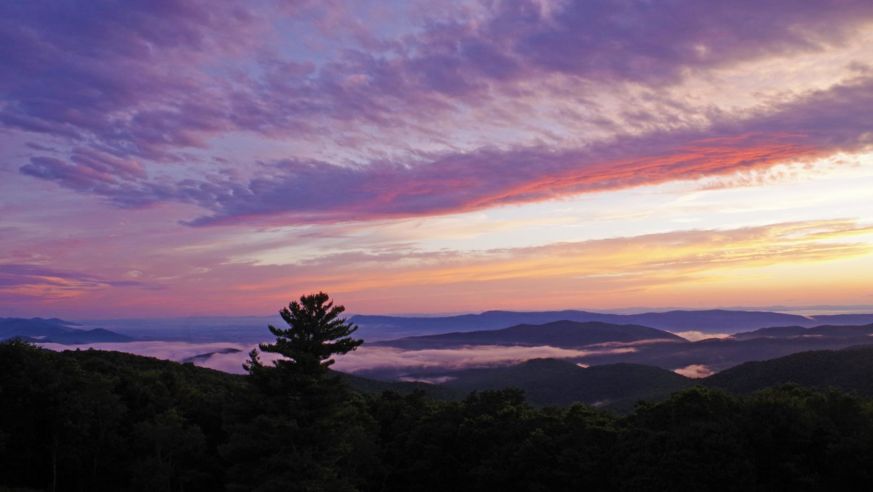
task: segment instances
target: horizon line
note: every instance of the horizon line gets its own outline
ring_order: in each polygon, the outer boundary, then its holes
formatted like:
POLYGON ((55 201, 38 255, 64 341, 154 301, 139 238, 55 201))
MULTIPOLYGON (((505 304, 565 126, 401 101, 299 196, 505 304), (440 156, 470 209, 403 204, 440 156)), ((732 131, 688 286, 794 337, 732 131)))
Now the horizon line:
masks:
MULTIPOLYGON (((873 304, 852 304, 848 305, 811 305, 789 306, 785 305, 751 306, 684 307, 680 306, 658 307, 632 307, 607 309, 583 308, 530 309, 524 310, 502 309, 486 309, 479 311, 438 312, 414 313, 362 313, 348 312, 347 318, 358 316, 373 316, 427 318, 433 318, 472 315, 480 315, 491 312, 526 313, 540 313, 570 311, 580 311, 601 314, 627 315, 679 311, 738 311, 767 312, 805 316, 817 316, 833 314, 873 314, 873 304)), ((58 319, 73 322, 83 322, 149 320, 215 319, 252 318, 271 318, 278 315, 278 310, 275 314, 202 315, 194 314, 173 316, 119 317, 68 317, 60 315, 35 315, 28 318, 58 319)), ((0 316, 0 317, 28 319, 27 316, 0 316)))

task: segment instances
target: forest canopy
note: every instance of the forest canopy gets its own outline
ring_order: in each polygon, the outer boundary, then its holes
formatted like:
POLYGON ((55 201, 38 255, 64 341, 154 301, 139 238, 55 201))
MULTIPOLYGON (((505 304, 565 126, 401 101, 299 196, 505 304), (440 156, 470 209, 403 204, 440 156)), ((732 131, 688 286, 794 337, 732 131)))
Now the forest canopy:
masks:
POLYGON ((0 343, 0 487, 28 490, 351 490, 774 490, 844 490, 873 479, 873 401, 841 392, 782 386, 743 395, 698 386, 678 392, 661 402, 640 402, 631 412, 620 416, 581 403, 560 407, 532 407, 519 390, 476 391, 460 399, 437 399, 413 387, 397 386, 397 391, 367 391, 365 386, 328 369, 330 356, 357 348, 353 326, 347 324, 326 297, 305 296, 288 307, 288 329, 272 329, 284 361, 266 366, 252 353, 248 375, 238 376, 183 364, 114 352, 92 350, 52 352, 16 340, 0 343))

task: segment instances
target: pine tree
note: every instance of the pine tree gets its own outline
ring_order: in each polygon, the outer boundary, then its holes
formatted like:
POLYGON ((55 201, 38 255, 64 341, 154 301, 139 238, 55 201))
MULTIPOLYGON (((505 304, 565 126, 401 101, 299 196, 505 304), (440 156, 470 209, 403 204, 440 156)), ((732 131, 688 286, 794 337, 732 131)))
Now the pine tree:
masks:
POLYGON ((328 367, 334 363, 332 356, 345 354, 354 350, 364 342, 350 337, 358 328, 340 316, 345 310, 344 306, 335 306, 326 293, 320 292, 316 294, 301 296, 299 301, 292 301, 287 308, 283 308, 279 313, 290 328, 282 329, 270 325, 269 330, 276 338, 275 343, 259 345, 264 352, 278 353, 286 358, 276 362, 277 367, 291 368, 304 375, 317 376, 326 372, 328 367))
POLYGON ((225 457, 234 464, 229 471, 231 482, 229 490, 287 491, 304 490, 356 490, 359 457, 370 454, 361 451, 363 445, 372 441, 369 429, 372 425, 360 396, 350 392, 339 375, 328 370, 335 360, 331 358, 354 350, 364 342, 350 337, 358 328, 343 318, 344 306, 335 306, 326 293, 301 296, 279 312, 289 328, 268 327, 276 342, 260 344, 261 351, 283 355, 269 367, 261 361, 257 350, 252 350, 245 365, 254 392, 247 395, 251 399, 235 417, 229 443, 225 448, 225 457))

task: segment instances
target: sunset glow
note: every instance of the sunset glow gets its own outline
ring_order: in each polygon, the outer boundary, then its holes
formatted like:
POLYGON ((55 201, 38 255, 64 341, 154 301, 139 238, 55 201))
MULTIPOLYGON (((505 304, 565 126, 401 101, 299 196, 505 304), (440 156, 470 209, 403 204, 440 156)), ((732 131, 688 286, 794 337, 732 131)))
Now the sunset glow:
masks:
POLYGON ((355 313, 455 313, 487 310, 772 307, 794 310, 873 306, 873 36, 873 2, 676 2, 653 9, 629 9, 616 2, 518 1, 460 2, 215 2, 59 2, 5 2, 0 12, 0 314, 78 319, 204 315, 268 315, 305 292, 326 291, 355 313))

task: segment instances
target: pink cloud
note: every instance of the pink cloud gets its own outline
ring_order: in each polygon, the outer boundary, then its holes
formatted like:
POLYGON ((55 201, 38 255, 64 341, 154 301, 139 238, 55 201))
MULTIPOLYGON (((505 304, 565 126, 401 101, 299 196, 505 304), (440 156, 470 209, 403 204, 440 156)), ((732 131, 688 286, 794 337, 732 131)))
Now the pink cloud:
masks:
POLYGON ((636 349, 632 347, 623 347, 587 350, 567 349, 549 346, 500 346, 479 345, 447 349, 432 349, 408 350, 389 347, 364 347, 337 360, 336 369, 353 373, 381 369, 422 369, 427 368, 452 370, 473 367, 516 364, 530 359, 545 358, 577 358, 593 355, 634 353, 636 349))
POLYGON ((697 331, 691 331, 673 332, 677 335, 690 341, 694 342, 707 339, 716 338, 722 339, 723 338, 728 338, 732 335, 728 333, 712 333, 697 331))
POLYGON ((459 103, 474 108, 482 101, 526 92, 522 86, 555 76, 567 77, 565 91, 576 86, 578 80, 639 83, 658 88, 679 80, 689 69, 715 67, 769 55, 817 50, 838 42, 873 15, 873 5, 863 1, 811 1, 765 0, 752 4, 676 2, 651 10, 645 3, 567 2, 546 7, 538 1, 489 2, 476 8, 418 9, 432 14, 410 27, 408 18, 373 17, 394 37, 361 26, 351 4, 296 2, 284 9, 269 3, 243 6, 234 2, 177 1, 120 3, 94 0, 49 8, 34 2, 5 2, 0 9, 0 56, 6 69, 0 76, 0 126, 54 138, 74 149, 66 162, 34 151, 21 172, 109 198, 118 205, 135 206, 171 200, 197 204, 212 213, 196 223, 230 222, 244 217, 286 215, 287 222, 323 222, 452 212, 727 171, 858 143, 858 112, 869 105, 869 90, 821 113, 802 115, 776 110, 763 129, 759 119, 698 134, 628 138, 603 148, 560 151, 540 147, 497 151, 483 148, 469 153, 370 163, 359 168, 294 156, 263 171, 270 176, 236 184, 236 180, 148 180, 132 169, 133 157, 161 163, 186 163, 196 158, 187 150, 205 148, 218 138, 240 133, 283 138, 341 132, 345 122, 381 130, 455 111, 459 103), (317 62, 283 44, 282 38, 305 33, 277 29, 302 19, 304 26, 313 19, 333 32, 351 32, 347 45, 332 47, 317 62), (345 199, 334 206, 305 193, 306 180, 337 182, 345 199), (289 187, 302 197, 290 199, 278 189, 289 187), (249 204, 252 194, 266 195, 261 203, 249 204), (841 123, 838 114, 855 119, 841 123), (85 160, 84 153, 102 154, 85 160))
POLYGON ((674 372, 683 376, 694 379, 705 378, 715 373, 715 372, 705 365, 701 364, 692 364, 684 367, 675 369, 674 372))
POLYGON ((765 168, 787 161, 811 159, 839 151, 857 150, 872 144, 866 108, 873 105, 873 78, 838 86, 806 96, 742 119, 726 119, 705 130, 653 133, 619 139, 580 149, 556 150, 540 146, 505 150, 487 149, 432 156, 422 162, 376 161, 354 167, 319 161, 285 160, 262 166, 262 174, 246 183, 231 174, 217 174, 204 179, 152 180, 131 175, 131 164, 113 159, 104 162, 97 154, 76 165, 49 158, 33 158, 20 172, 59 183, 64 186, 101 195, 120 206, 136 206, 168 201, 192 203, 212 212, 189 222, 193 225, 225 224, 252 221, 280 224, 322 223, 434 215, 469 211, 509 204, 522 204, 584 193, 729 174, 738 171, 765 168), (114 178, 94 170, 121 168, 114 178))

